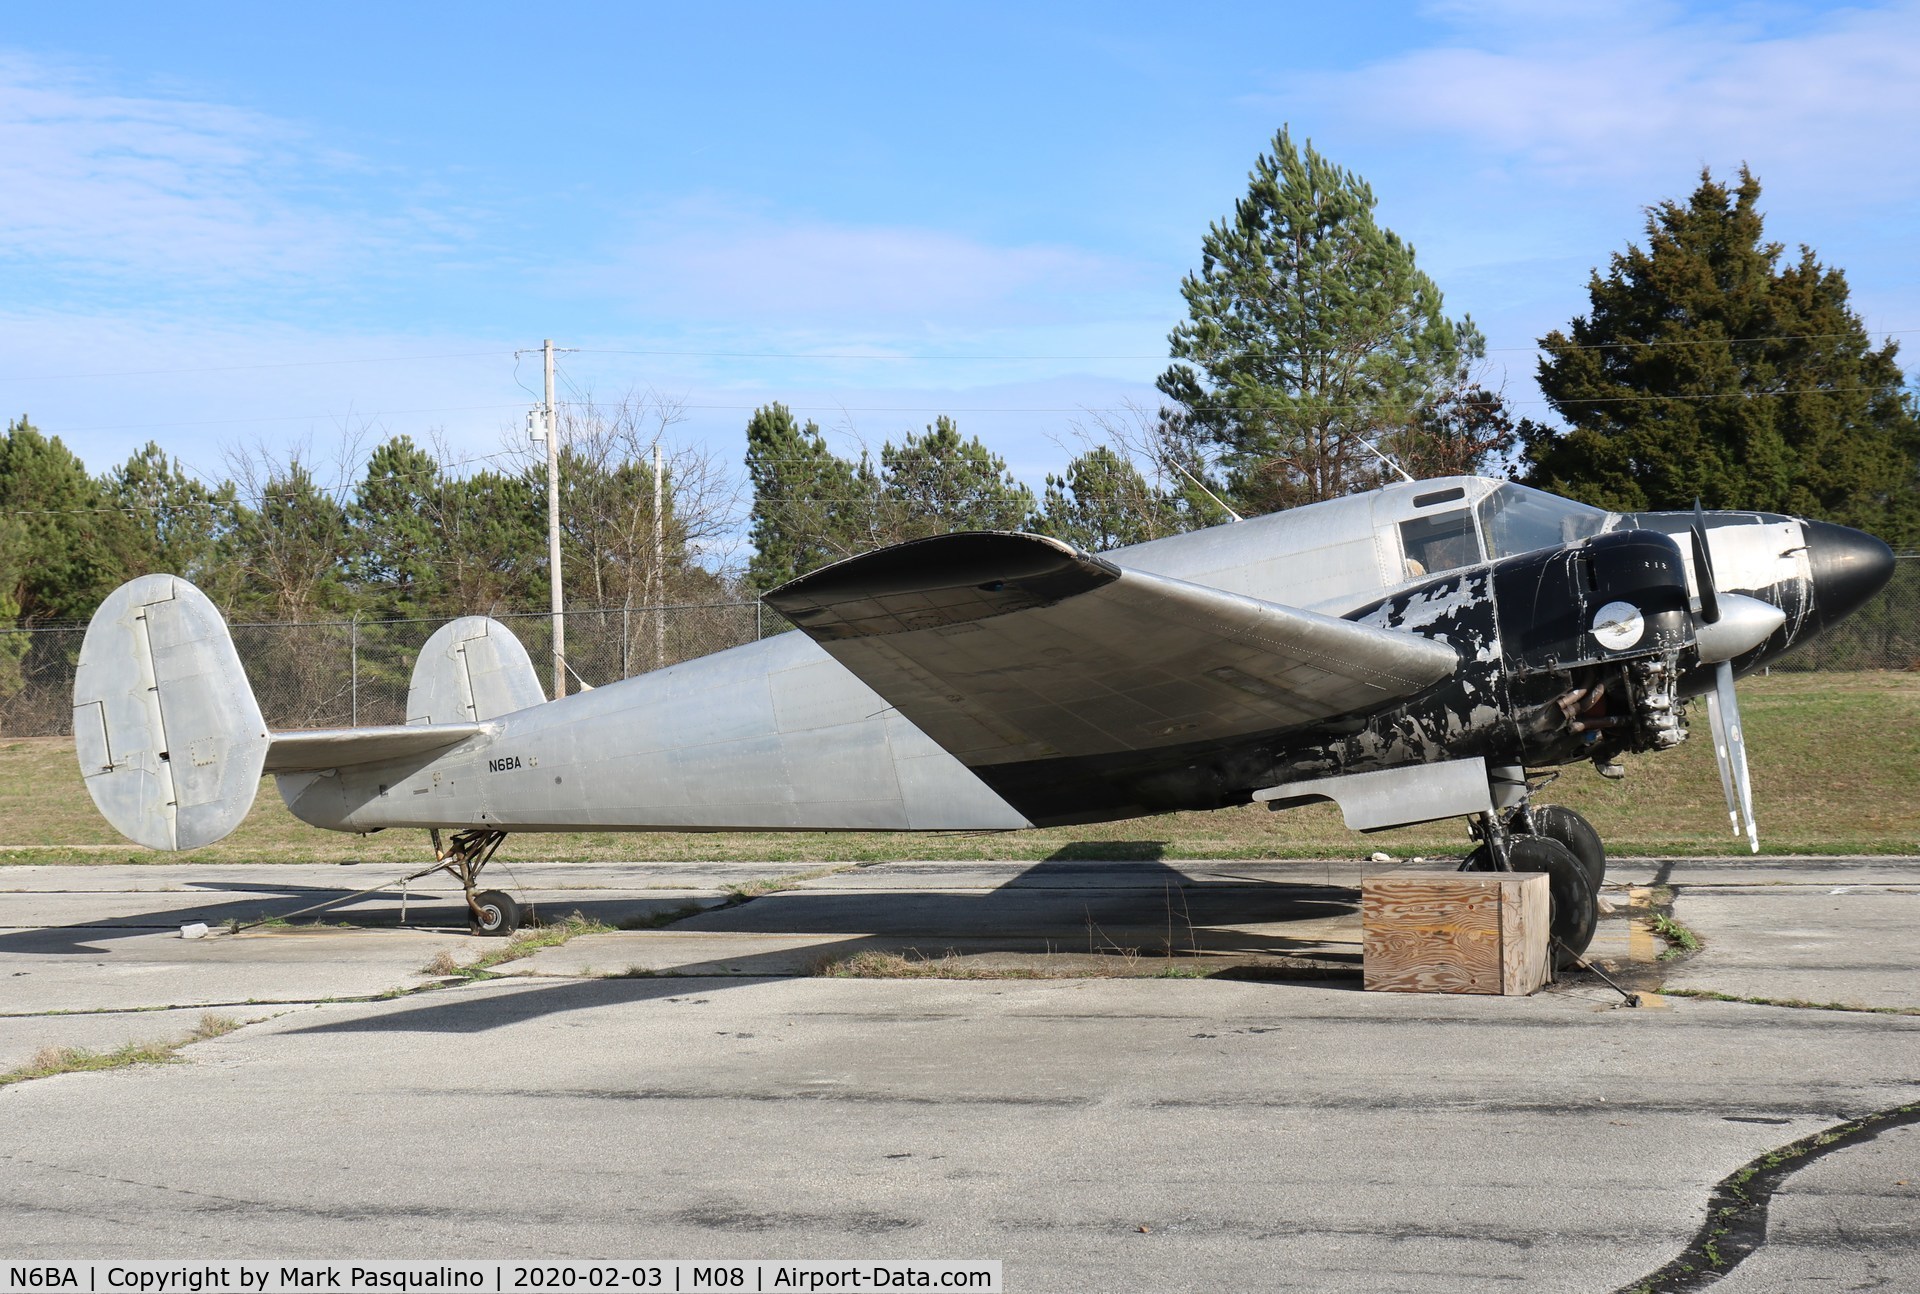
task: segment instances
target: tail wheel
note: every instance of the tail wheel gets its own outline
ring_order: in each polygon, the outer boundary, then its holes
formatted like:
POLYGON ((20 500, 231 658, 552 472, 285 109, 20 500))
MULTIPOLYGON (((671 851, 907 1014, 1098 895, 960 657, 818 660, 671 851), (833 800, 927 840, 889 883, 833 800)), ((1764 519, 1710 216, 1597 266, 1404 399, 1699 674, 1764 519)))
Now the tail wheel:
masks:
POLYGON ((1536 834, 1564 845, 1580 863, 1586 872, 1590 888, 1597 894, 1604 881, 1606 866, 1605 850, 1598 833, 1586 819, 1576 811, 1561 805, 1545 805, 1531 808, 1530 814, 1536 834))
POLYGON ((520 904, 508 894, 498 891, 485 891, 474 896, 474 929, 477 934, 500 936, 510 935, 521 927, 523 914, 520 904))
POLYGON ((1510 862, 1515 872, 1539 872, 1548 875, 1552 902, 1550 933, 1560 947, 1555 963, 1563 967, 1574 965, 1573 959, 1584 953, 1593 938, 1597 922, 1596 892, 1588 879, 1588 869, 1566 845, 1543 835, 1514 837, 1509 847, 1510 862))

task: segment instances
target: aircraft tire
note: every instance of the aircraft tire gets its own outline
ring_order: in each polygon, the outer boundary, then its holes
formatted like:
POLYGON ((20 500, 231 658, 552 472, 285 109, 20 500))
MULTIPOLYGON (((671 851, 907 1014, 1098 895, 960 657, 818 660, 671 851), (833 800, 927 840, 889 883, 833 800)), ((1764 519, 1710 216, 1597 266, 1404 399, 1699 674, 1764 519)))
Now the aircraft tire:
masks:
POLYGON ((1544 805, 1531 808, 1531 817, 1538 835, 1558 842, 1567 847, 1586 871, 1590 888, 1597 894, 1604 881, 1606 870, 1606 857, 1603 843, 1597 832, 1581 814, 1567 807, 1559 805, 1544 805))
POLYGON ((1589 882, 1587 869, 1567 846, 1547 836, 1514 836, 1508 851, 1514 872, 1544 872, 1549 878, 1552 907, 1550 933, 1559 946, 1555 961, 1562 969, 1574 965, 1573 958, 1585 952, 1594 935, 1598 917, 1596 892, 1589 882))
POLYGON ((522 921, 522 911, 519 903, 506 893, 498 891, 485 891, 474 896, 479 912, 473 923, 475 932, 482 935, 507 936, 519 929, 522 921))

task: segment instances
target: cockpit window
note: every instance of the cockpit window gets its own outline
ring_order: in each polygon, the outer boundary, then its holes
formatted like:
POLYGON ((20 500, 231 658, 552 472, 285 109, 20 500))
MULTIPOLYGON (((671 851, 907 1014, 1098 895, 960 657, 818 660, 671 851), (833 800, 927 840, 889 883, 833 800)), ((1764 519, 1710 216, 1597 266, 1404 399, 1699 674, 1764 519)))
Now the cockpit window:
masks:
POLYGON ((1463 508, 1401 522, 1400 527, 1409 579, 1478 563, 1481 559, 1478 541, 1470 513, 1463 508))
POLYGON ((1496 560, 1549 547, 1556 547, 1600 533, 1610 515, 1607 511, 1508 482, 1493 489, 1477 506, 1489 556, 1496 560))

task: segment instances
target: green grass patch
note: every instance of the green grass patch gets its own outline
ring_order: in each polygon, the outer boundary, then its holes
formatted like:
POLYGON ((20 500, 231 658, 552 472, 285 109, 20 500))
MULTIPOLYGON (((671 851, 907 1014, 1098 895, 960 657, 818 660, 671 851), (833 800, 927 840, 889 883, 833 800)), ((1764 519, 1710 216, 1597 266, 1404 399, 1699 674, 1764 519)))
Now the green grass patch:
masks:
POLYGON ((1654 934, 1666 942, 1667 946, 1659 956, 1664 961, 1676 960, 1696 952, 1702 947, 1702 942, 1697 934, 1666 911, 1655 911, 1651 912, 1650 923, 1654 934))
POLYGON ((108 1052, 73 1047, 45 1047, 27 1064, 0 1074, 0 1087, 61 1074, 110 1070, 138 1065, 175 1063, 181 1059, 178 1053, 185 1046, 227 1034, 240 1027, 240 1022, 229 1017, 205 1014, 195 1028, 184 1038, 173 1042, 130 1042, 108 1052))
POLYGON ((460 978, 475 980, 496 978, 490 973, 493 967, 526 957, 542 949, 560 946, 581 935, 613 932, 613 927, 576 912, 559 922, 526 928, 516 932, 500 945, 487 951, 472 962, 460 963, 449 950, 441 950, 419 973, 440 978, 460 978))
MULTIPOLYGON (((1461 854, 1468 846, 1462 826, 1444 823, 1359 837, 1346 829, 1336 808, 1319 805, 1276 813, 1255 806, 1164 815, 1115 823, 1004 833, 626 833, 602 831, 528 835, 507 842, 508 858, 571 861, 716 861, 791 864, 796 869, 761 886, 789 883, 821 866, 883 861, 1202 859, 1350 857, 1377 849, 1399 856, 1461 854)), ((1763 675, 1741 683, 1742 710, 1763 845, 1770 853, 1887 854, 1920 852, 1920 673, 1872 672, 1763 675)), ((417 867, 428 857, 421 831, 393 831, 365 837, 316 830, 291 818, 269 780, 242 826, 216 846, 180 854, 155 853, 126 843, 97 815, 81 783, 70 738, 15 738, 0 744, 0 863, 195 863, 352 862, 417 867)), ((1740 854, 1746 846, 1730 833, 1701 703, 1690 706, 1694 735, 1674 752, 1626 758, 1626 779, 1607 782, 1585 764, 1569 766, 1541 798, 1573 807, 1591 820, 1612 853, 1660 856, 1740 854)))

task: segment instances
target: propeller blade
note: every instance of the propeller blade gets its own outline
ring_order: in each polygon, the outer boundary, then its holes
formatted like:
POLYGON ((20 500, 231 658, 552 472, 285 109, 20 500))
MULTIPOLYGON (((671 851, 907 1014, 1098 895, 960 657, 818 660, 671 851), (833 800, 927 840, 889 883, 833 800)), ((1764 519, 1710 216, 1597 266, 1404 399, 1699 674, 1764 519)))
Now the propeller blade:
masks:
POLYGON ((1708 624, 1717 623, 1721 614, 1717 584, 1711 562, 1710 548, 1707 542, 1704 511, 1697 496, 1695 507, 1695 516, 1691 529, 1693 562, 1699 596, 1701 622, 1708 624))
POLYGON ((1757 826, 1754 820, 1750 778, 1731 662, 1724 661, 1715 666, 1715 689, 1707 694, 1708 711, 1717 762, 1734 834, 1742 835, 1742 824, 1752 852, 1758 853, 1757 826))
POLYGON ((1727 740, 1726 727, 1720 706, 1717 691, 1710 691, 1705 695, 1715 757, 1733 834, 1740 835, 1740 829, 1735 792, 1732 778, 1730 753, 1727 740))

